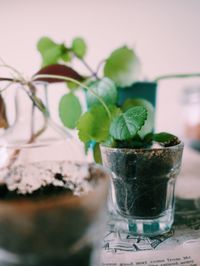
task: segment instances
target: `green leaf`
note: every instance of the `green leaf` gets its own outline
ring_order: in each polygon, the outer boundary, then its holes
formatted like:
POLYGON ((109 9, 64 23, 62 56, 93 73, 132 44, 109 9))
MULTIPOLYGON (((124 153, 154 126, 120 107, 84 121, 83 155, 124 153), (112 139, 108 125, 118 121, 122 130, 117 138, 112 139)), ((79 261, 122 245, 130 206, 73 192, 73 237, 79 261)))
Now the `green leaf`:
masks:
POLYGON ((77 38, 75 38, 72 43, 72 49, 75 54, 77 57, 82 59, 85 55, 87 50, 87 46, 84 40, 85 39, 83 39, 79 37, 77 38))
POLYGON ((116 142, 113 138, 114 137, 109 136, 107 140, 104 142, 103 141, 103 145, 109 147, 114 147, 112 148, 117 147, 117 143, 116 142))
POLYGON ((54 41, 47 37, 43 37, 41 38, 40 38, 37 44, 37 48, 40 53, 42 54, 47 50, 57 45, 56 44, 54 41))
POLYGON ((59 59, 65 62, 69 62, 71 61, 73 56, 71 50, 72 49, 67 48, 63 42, 60 46, 62 47, 60 47, 61 51, 61 54, 59 59))
POLYGON ((38 108, 45 116, 49 116, 49 112, 47 108, 42 101, 42 100, 35 95, 33 94, 31 94, 30 97, 34 103, 38 108))
POLYGON ((126 140, 121 141, 121 140, 116 141, 116 147, 121 148, 130 148, 128 149, 132 148, 134 149, 137 148, 142 148, 146 147, 146 144, 138 135, 137 133, 134 137, 135 138, 133 138, 126 140))
POLYGON ((139 61, 134 51, 125 46, 115 50, 109 57, 106 61, 105 65, 104 66, 104 75, 109 78, 113 80, 116 84, 117 86, 122 87, 129 86, 138 78, 139 70, 140 66, 139 61))
POLYGON ((133 137, 134 137, 144 124, 146 119, 147 119, 147 111, 144 107, 140 106, 136 106, 138 107, 133 107, 129 109, 124 113, 116 117, 112 122, 110 128, 110 133, 113 138, 117 140, 127 140, 133 137))
POLYGON ((69 62, 73 59, 72 58, 71 52, 67 51, 61 54, 61 59, 65 62, 69 62))
POLYGON ((88 111, 89 112, 84 113, 80 118, 77 123, 78 134, 81 141, 84 141, 82 142, 86 143, 90 142, 93 138, 93 134, 95 123, 95 119, 92 113, 88 111))
POLYGON ((79 87, 79 85, 73 82, 69 81, 67 82, 65 83, 67 83, 67 87, 72 90, 78 89, 79 87))
POLYGON ((79 120, 77 124, 78 132, 79 130, 79 137, 83 142, 87 142, 92 140, 97 142, 101 142, 105 141, 108 137, 109 136, 109 132, 110 120, 103 106, 97 105, 99 106, 93 106, 90 111, 87 112, 82 115, 79 120))
POLYGON ((124 111, 126 111, 130 108, 136 106, 142 106, 146 108, 148 113, 147 119, 145 122, 144 126, 138 131, 138 135, 142 138, 149 133, 150 133, 154 130, 155 118, 155 111, 153 105, 148 101, 144 99, 129 99, 127 100, 126 100, 122 107, 123 112, 124 111))
POLYGON ((151 145, 152 143, 154 134, 152 132, 147 134, 146 134, 143 139, 143 140, 146 144, 147 145, 151 145))
MULTIPOLYGON (((106 104, 116 104, 117 100, 117 96, 118 96, 116 87, 113 81, 107 78, 104 78, 101 80, 92 81, 88 86, 91 90, 95 92, 98 96, 102 98, 106 104)), ((88 108, 89 107, 92 107, 91 106, 96 104, 100 104, 99 100, 97 98, 92 92, 88 91, 87 91, 86 95, 88 108)))
POLYGON ((38 41, 37 46, 38 49, 41 54, 43 62, 42 63, 43 66, 45 66, 58 63, 59 59, 61 58, 62 54, 66 52, 66 48, 65 48, 64 44, 56 44, 54 41, 47 37, 43 37, 38 41))
POLYGON ((114 105, 109 105, 108 107, 110 111, 111 115, 111 119, 113 120, 113 119, 121 114, 122 114, 122 110, 118 107, 114 105))
POLYGON ((70 92, 70 93, 64 95, 61 99, 59 105, 59 115, 62 122, 64 126, 72 129, 76 127, 77 122, 80 117, 82 110, 81 111, 81 106, 79 100, 74 94, 70 92))
POLYGON ((102 164, 102 160, 100 148, 99 143, 96 143, 93 150, 93 156, 96 163, 102 164))
POLYGON ((164 132, 160 132, 162 133, 153 134, 153 140, 160 143, 162 145, 166 147, 176 145, 180 143, 180 141, 177 136, 174 135, 169 133, 164 132))
POLYGON ((62 49, 61 45, 57 45, 55 46, 54 46, 46 50, 42 53, 43 62, 43 66, 54 65, 52 64, 57 64, 61 57, 62 53, 62 49))

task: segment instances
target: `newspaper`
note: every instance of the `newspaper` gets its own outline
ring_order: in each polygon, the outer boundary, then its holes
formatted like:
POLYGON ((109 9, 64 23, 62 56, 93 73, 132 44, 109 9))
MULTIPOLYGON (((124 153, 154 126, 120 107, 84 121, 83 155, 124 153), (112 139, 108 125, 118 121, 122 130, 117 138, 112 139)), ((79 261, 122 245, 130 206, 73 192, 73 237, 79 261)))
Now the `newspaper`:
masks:
POLYGON ((139 266, 143 265, 154 266, 172 266, 176 265, 193 266, 199 266, 200 264, 200 260, 198 255, 197 255, 200 249, 200 247, 196 248, 190 249, 181 248, 183 249, 177 249, 174 251, 156 251, 153 253, 149 251, 143 252, 142 253, 142 254, 137 253, 135 254, 125 254, 121 256, 117 254, 113 257, 105 255, 104 259, 105 257, 106 262, 102 262, 101 266, 139 266))
POLYGON ((175 221, 172 230, 168 233, 155 237, 148 237, 134 236, 126 232, 126 230, 118 229, 118 223, 121 222, 119 217, 115 215, 110 216, 107 224, 107 228, 103 242, 103 247, 101 257, 101 266, 137 266, 141 265, 158 266, 172 266, 176 265, 193 266, 200 266, 200 154, 193 158, 193 153, 187 153, 187 160, 189 155, 191 164, 187 163, 184 167, 178 188, 176 202, 175 221))
POLYGON ((134 236, 116 227, 119 221, 115 215, 111 216, 108 222, 106 232, 103 243, 102 260, 102 266, 121 266, 138 265, 161 266, 183 265, 192 266, 200 265, 200 198, 194 200, 186 199, 176 199, 176 209, 174 226, 170 232, 159 236, 150 238, 148 237, 134 236))

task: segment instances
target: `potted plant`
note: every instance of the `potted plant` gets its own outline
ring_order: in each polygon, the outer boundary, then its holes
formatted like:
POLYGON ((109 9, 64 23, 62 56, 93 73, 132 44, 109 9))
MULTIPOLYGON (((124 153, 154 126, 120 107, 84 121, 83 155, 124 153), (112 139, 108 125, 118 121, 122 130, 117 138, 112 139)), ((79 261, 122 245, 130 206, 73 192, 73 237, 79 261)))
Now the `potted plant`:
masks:
MULTIPOLYGON (((99 78, 94 75, 88 79, 67 65, 62 65, 52 60, 52 64, 45 66, 29 79, 25 79, 18 71, 9 66, 4 64, 4 67, 14 70, 15 77, 1 77, 0 80, 10 82, 9 85, 16 83, 23 85, 24 91, 31 100, 33 109, 37 108, 44 117, 44 127, 35 134, 31 134, 27 144, 32 144, 46 128, 46 122, 50 121, 52 125, 48 108, 44 100, 38 97, 36 83, 39 82, 54 83, 59 82, 67 82, 69 87, 73 89, 68 93, 64 95, 60 101, 59 110, 60 117, 65 127, 78 130, 80 140, 84 142, 86 151, 90 146, 94 144, 94 149, 95 159, 99 161, 100 157, 100 144, 103 157, 103 163, 111 168, 116 174, 113 178, 113 196, 116 208, 120 214, 126 218, 129 228, 133 233, 149 235, 154 235, 169 230, 173 220, 174 196, 173 191, 175 182, 175 177, 178 173, 180 166, 183 144, 173 135, 166 133, 154 134, 154 112, 152 104, 143 99, 127 99, 123 104, 118 102, 120 90, 118 90, 116 83, 108 77, 99 78), (141 185, 137 195, 144 195, 143 188, 145 192, 145 182, 148 181, 147 173, 155 174, 155 166, 159 170, 156 176, 151 176, 152 183, 146 183, 150 189, 146 196, 138 198, 132 198, 135 187, 141 185), (77 88, 81 88, 85 89, 88 108, 84 113, 76 93, 77 88), (121 173, 116 165, 123 163, 123 169, 133 169, 133 173, 138 173, 140 182, 132 180, 129 171, 124 171, 128 175, 122 178, 121 173), (122 187, 118 182, 114 183, 114 177, 118 177, 123 184, 124 190, 120 191, 122 187), (155 184, 160 183, 161 194, 156 194, 157 190, 155 184), (148 200, 147 204, 143 206, 140 204, 143 199, 148 200), (155 150, 155 142, 157 142, 161 145, 155 150), (152 200, 150 194, 155 196, 152 200), (120 161, 117 159, 120 153, 120 161), (137 169, 137 165, 141 166, 137 169), (136 207, 133 203, 137 203, 136 207), (176 170, 174 173, 174 166, 176 170)), ((85 50, 83 43, 80 46, 80 39, 77 52, 80 59, 85 50)), ((3 125, 7 125, 5 110, 1 114, 3 125)), ((64 60, 68 60, 69 53, 64 53, 62 56, 64 60)), ((14 149, 14 155, 19 154, 19 149, 14 149)), ((66 48, 61 45, 59 49, 66 51, 66 48)), ((47 39, 43 44, 47 41, 47 44, 51 46, 51 42, 47 39)), ((46 48, 46 44, 42 48, 40 43, 40 50, 46 48)), ((9 216, 9 219, 14 221, 13 216, 9 216)), ((175 77, 186 77, 184 75, 174 76, 175 77)), ((57 47, 54 52, 57 54, 57 47)), ((55 48, 53 43, 52 50, 55 48)), ((121 76, 120 71, 117 75, 121 76)))
MULTIPOLYGON (((113 173, 112 182, 112 198, 115 209, 120 216, 126 219, 127 223, 127 230, 135 234, 152 236, 164 233, 170 230, 173 222, 174 210, 174 195, 175 181, 180 169, 183 147, 182 142, 175 136, 166 132, 158 133, 153 133, 154 127, 154 111, 151 103, 143 99, 127 99, 121 108, 117 105, 117 94, 112 81, 104 78, 93 85, 92 89, 88 89, 87 96, 89 109, 81 115, 76 124, 79 134, 79 138, 85 143, 86 148, 88 143, 95 142, 95 158, 102 156, 103 164, 111 169, 113 173), (100 145, 101 154, 99 150, 100 145), (106 89, 108 85, 109 89, 106 89)), ((60 117, 63 122, 67 119, 66 104, 64 110, 64 97, 60 103, 60 117)))
POLYGON ((78 75, 79 81, 71 76, 76 74, 68 67, 61 65, 51 65, 44 68, 34 75, 33 80, 37 81, 41 80, 50 82, 67 81, 73 82, 86 90, 86 94, 88 109, 84 112, 81 111, 81 107, 75 96, 72 92, 67 93, 61 98, 59 106, 59 112, 61 120, 66 127, 71 128, 77 128, 80 140, 84 142, 87 151, 90 144, 95 142, 95 158, 98 159, 102 155, 103 163, 111 169, 115 174, 112 179, 112 196, 115 208, 119 214, 127 220, 127 227, 132 233, 151 236, 163 233, 169 231, 173 222, 174 210, 174 195, 175 181, 180 169, 183 146, 182 142, 175 136, 166 132, 158 133, 154 133, 154 109, 151 103, 143 99, 127 99, 122 106, 118 106, 118 91, 114 82, 108 78, 103 78, 99 80, 93 80, 88 84, 82 83, 78 75))
MULTIPOLYGON (((78 162, 73 158, 69 161, 72 150, 71 144, 73 140, 68 133, 60 128, 52 121, 45 95, 45 88, 46 84, 36 81, 35 75, 28 81, 15 69, 3 63, 5 68, 12 70, 13 76, 0 78, 1 82, 7 82, 2 90, 7 89, 10 84, 13 94, 16 88, 16 122, 8 128, 0 138, 0 151, 1 155, 0 166, 0 230, 1 234, 0 247, 2 251, 0 261, 0 265, 15 265, 24 266, 33 265, 37 266, 48 265, 82 265, 87 266, 100 264, 98 246, 102 226, 105 221, 104 217, 108 188, 109 172, 101 166, 84 162, 78 162)), ((1 119, 2 125, 7 127, 6 108, 3 99, 4 95, 2 91, 2 107, 1 119)), ((65 68, 61 66, 60 70, 64 71, 64 74, 79 80, 80 76, 70 68, 65 68)))

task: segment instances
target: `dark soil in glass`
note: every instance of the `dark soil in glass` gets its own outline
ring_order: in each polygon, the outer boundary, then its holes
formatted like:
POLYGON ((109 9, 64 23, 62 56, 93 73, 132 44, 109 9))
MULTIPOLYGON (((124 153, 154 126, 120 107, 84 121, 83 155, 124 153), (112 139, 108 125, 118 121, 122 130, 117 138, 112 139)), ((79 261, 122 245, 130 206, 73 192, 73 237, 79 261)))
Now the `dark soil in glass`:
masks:
POLYGON ((152 149, 120 149, 101 147, 102 155, 104 164, 110 168, 115 173, 112 179, 113 187, 113 194, 114 198, 113 200, 117 210, 122 216, 126 217, 146 219, 150 219, 154 217, 159 217, 168 208, 173 205, 173 197, 169 197, 173 192, 175 179, 177 175, 180 167, 180 155, 182 152, 182 148, 177 153, 177 149, 164 148, 152 149), (169 203, 168 196, 171 201, 169 203))

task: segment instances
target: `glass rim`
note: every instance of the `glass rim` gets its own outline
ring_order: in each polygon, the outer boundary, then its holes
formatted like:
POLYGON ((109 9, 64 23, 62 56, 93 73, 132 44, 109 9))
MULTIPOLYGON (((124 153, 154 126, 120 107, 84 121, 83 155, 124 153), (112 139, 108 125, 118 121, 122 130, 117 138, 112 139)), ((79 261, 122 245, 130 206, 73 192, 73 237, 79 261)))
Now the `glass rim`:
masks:
POLYGON ((101 143, 100 148, 106 149, 112 151, 116 151, 132 153, 139 152, 150 152, 155 151, 172 150, 179 150, 183 149, 184 145, 184 143, 183 141, 179 141, 181 142, 177 144, 172 146, 165 147, 163 146, 164 147, 152 148, 153 147, 147 148, 126 148, 110 147, 102 144, 101 143))

